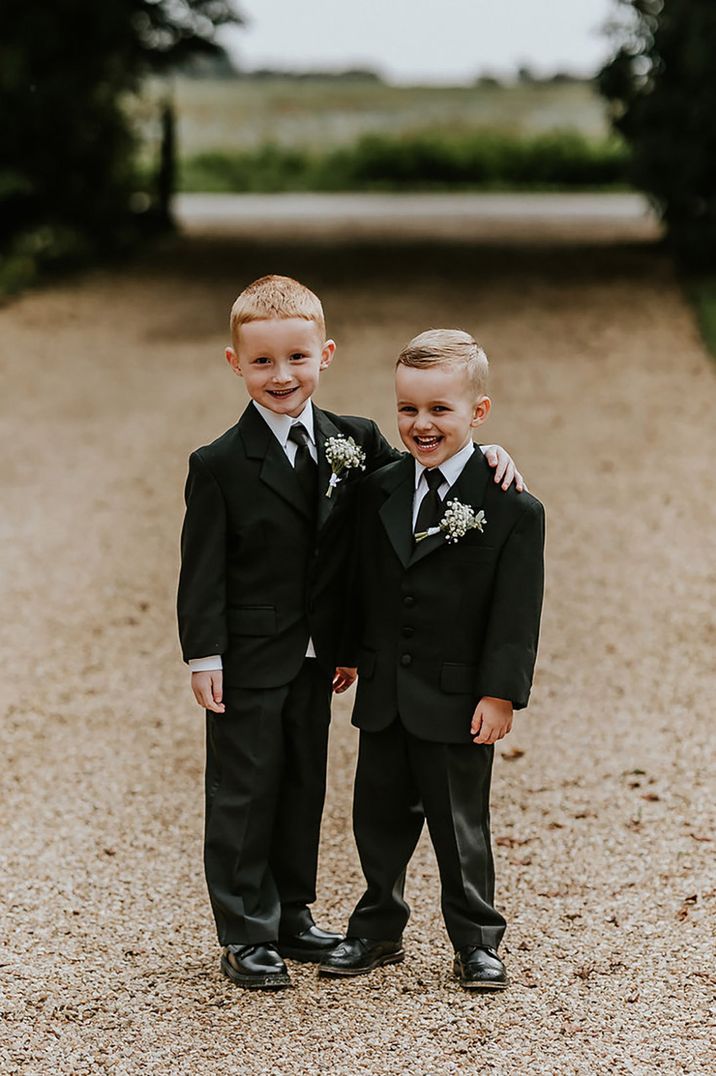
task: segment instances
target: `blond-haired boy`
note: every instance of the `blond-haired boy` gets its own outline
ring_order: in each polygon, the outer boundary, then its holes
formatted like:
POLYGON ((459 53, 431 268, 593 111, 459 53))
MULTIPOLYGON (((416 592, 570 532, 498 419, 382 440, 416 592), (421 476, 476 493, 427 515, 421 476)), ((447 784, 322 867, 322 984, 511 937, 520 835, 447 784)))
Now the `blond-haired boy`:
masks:
POLYGON ((475 450, 471 432, 487 419, 492 404, 486 393, 487 357, 470 335, 457 330, 432 330, 413 339, 399 357, 395 374, 400 437, 410 454, 367 478, 360 492, 358 518, 358 582, 355 593, 359 680, 352 720, 361 730, 354 798, 354 830, 367 887, 351 917, 346 938, 321 962, 321 975, 354 976, 403 959, 402 935, 410 911, 402 896, 406 870, 426 820, 440 870, 443 916, 455 952, 454 971, 463 987, 495 991, 507 986, 505 967, 496 952, 506 923, 494 906, 494 868, 490 841, 489 798, 494 743, 510 731, 514 710, 527 706, 536 654, 543 589, 544 512, 540 503, 527 493, 497 494, 482 454, 475 450))
MULTIPOLYGON (((331 690, 344 691, 355 678, 353 655, 343 642, 351 503, 363 476, 398 457, 371 420, 329 414, 311 403, 320 375, 334 359, 335 343, 326 337, 322 306, 313 292, 291 278, 269 275, 250 284, 235 301, 231 316, 232 345, 225 350, 229 365, 244 379, 251 401, 236 425, 190 456, 178 600, 179 627, 184 659, 191 665, 194 696, 207 713, 205 871, 222 954, 221 970, 238 985, 257 988, 283 987, 290 983, 283 957, 317 962, 340 938, 314 925, 309 906, 315 899, 318 840, 324 796, 331 690), (336 446, 349 453, 347 464, 335 478, 329 459, 336 446)), ((503 452, 497 465, 509 481, 513 467, 503 452)))

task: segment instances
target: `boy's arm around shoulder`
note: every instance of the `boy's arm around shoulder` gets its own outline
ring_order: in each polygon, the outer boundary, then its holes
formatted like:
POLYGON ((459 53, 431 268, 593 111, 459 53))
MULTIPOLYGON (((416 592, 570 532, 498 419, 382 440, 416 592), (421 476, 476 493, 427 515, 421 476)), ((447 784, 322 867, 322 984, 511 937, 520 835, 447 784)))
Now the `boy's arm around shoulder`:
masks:
POLYGON ((478 682, 483 696, 511 700, 515 709, 525 708, 528 702, 537 650, 544 584, 544 508, 537 499, 525 492, 519 495, 519 513, 502 549, 498 560, 487 628, 479 665, 478 682))
POLYGON ((225 500, 216 477, 198 450, 191 454, 185 492, 186 510, 181 538, 181 564, 177 604, 180 640, 184 660, 223 653, 227 650, 226 596, 227 517, 225 500))
POLYGON ((390 445, 383 435, 375 422, 371 420, 372 434, 372 447, 370 465, 367 469, 372 472, 401 459, 404 453, 390 445))
POLYGON ((343 422, 349 427, 347 433, 359 443, 366 453, 366 473, 370 473, 402 458, 404 453, 391 446, 381 432, 377 424, 372 419, 348 416, 344 416, 343 422))

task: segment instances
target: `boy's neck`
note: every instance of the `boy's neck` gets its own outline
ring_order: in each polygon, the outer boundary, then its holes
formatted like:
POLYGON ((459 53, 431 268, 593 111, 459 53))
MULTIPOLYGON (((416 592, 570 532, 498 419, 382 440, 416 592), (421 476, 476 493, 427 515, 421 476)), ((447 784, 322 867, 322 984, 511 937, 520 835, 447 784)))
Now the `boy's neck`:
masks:
POLYGON ((281 424, 285 423, 289 425, 307 418, 312 415, 312 399, 308 400, 299 415, 295 416, 290 415, 284 412, 276 412, 252 398, 253 405, 269 424, 277 423, 281 424))

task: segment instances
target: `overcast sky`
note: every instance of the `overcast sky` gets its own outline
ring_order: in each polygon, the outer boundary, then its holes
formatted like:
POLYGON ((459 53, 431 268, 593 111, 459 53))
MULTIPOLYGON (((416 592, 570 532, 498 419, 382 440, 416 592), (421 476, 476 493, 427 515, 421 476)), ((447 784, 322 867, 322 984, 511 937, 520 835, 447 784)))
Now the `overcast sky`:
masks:
POLYGON ((593 73, 609 54, 609 45, 600 28, 617 7, 617 0, 237 0, 249 23, 244 29, 229 31, 228 47, 242 67, 315 68, 365 66, 378 68, 393 82, 462 82, 485 70, 509 75, 523 62, 544 75, 562 69, 587 74, 593 73))

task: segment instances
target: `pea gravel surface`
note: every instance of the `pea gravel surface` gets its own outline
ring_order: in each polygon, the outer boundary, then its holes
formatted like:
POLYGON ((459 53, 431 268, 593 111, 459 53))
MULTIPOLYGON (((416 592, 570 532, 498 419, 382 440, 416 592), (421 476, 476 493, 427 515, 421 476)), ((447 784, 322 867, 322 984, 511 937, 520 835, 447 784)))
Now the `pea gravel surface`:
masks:
MULTIPOLYGON (((223 237, 194 231, 135 262, 60 280, 7 303, 0 309, 1 439, 0 591, 2 655, 2 914, 0 1072, 29 1074, 140 1073, 335 1074, 692 1074, 714 1072, 714 825, 712 803, 716 394, 714 371, 668 261, 654 244, 497 243, 356 236, 320 241, 223 237), (339 351, 320 388, 319 403, 342 412, 372 414, 395 441, 391 364, 406 339, 430 325, 472 329, 491 356, 494 411, 483 437, 508 446, 548 511, 548 574, 544 627, 533 701, 499 749, 492 790, 498 900, 510 923, 503 950, 513 985, 500 997, 470 996, 453 981, 432 850, 424 840, 409 870, 406 963, 351 981, 319 981, 311 965, 291 965, 293 989, 274 994, 242 992, 221 976, 201 867, 203 723, 178 654, 173 610, 187 453, 234 422, 246 402, 243 387, 223 361, 228 306, 245 282, 269 270, 294 274, 320 292, 339 351)), ((349 824, 356 742, 347 696, 335 708, 316 918, 321 925, 341 929, 362 885, 349 824)))

